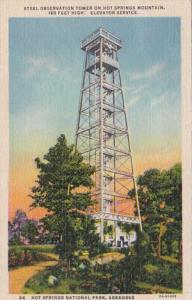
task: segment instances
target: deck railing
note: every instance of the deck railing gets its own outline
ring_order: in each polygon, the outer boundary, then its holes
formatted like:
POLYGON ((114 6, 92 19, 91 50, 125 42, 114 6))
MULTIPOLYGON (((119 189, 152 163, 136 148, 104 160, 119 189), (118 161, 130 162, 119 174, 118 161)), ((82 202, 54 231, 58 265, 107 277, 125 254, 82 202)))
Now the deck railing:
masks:
POLYGON ((118 38, 114 36, 114 35, 102 28, 99 28, 82 41, 81 46, 81 48, 83 48, 88 44, 94 40, 98 37, 101 36, 110 40, 114 43, 118 45, 120 48, 122 45, 122 41, 118 38))

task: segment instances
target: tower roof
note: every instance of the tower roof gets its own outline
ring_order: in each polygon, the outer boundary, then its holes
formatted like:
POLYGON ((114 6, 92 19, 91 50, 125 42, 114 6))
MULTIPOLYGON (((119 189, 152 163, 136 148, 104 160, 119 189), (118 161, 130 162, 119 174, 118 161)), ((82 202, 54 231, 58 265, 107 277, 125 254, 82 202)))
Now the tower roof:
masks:
POLYGON ((116 45, 118 48, 119 50, 122 46, 122 41, 114 35, 105 29, 101 27, 99 28, 84 39, 82 40, 81 45, 81 49, 85 50, 88 45, 99 37, 102 37, 106 39, 116 45))

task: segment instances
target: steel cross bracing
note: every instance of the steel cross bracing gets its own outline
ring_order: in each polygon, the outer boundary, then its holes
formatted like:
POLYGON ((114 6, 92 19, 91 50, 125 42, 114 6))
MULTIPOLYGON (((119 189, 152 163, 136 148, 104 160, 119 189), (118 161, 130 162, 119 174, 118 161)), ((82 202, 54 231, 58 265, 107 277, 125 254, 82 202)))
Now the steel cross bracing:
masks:
POLYGON ((134 173, 127 120, 117 52, 122 46, 121 40, 102 28, 100 28, 82 42, 81 48, 85 51, 85 59, 80 99, 76 132, 76 147, 83 156, 86 161, 95 166, 96 170, 94 177, 95 186, 92 188, 91 193, 95 204, 89 208, 88 213, 95 219, 100 221, 100 228, 101 240, 104 240, 103 225, 103 221, 106 220, 114 221, 115 225, 119 222, 134 224, 140 224, 141 231, 142 228, 137 191, 136 180, 134 173), (132 199, 128 193, 134 189, 136 195, 132 199))

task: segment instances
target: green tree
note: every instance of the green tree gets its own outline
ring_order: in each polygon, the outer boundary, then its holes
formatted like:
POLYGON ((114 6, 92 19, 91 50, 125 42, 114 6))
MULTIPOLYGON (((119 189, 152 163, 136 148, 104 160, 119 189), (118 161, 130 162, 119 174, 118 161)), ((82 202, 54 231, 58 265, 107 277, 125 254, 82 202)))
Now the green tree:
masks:
POLYGON ((23 243, 22 238, 22 234, 21 232, 23 227, 29 220, 25 212, 21 210, 18 209, 15 213, 15 215, 13 219, 13 221, 8 223, 9 241, 10 244, 21 244, 23 243))
POLYGON ((35 243, 38 237, 38 231, 37 227, 34 223, 33 221, 29 220, 23 225, 23 226, 21 230, 21 235, 27 239, 28 239, 31 244, 35 243))
POLYGON ((150 240, 152 246, 157 255, 157 256, 161 256, 162 241, 164 240, 167 244, 171 244, 169 239, 166 240, 166 237, 172 235, 172 239, 178 239, 181 241, 181 195, 181 165, 177 164, 170 169, 161 171, 157 169, 151 169, 146 171, 143 175, 139 176, 138 181, 138 191, 143 222, 143 226, 144 230, 148 233, 150 240))
POLYGON ((170 251, 173 255, 174 256, 178 258, 180 263, 182 263, 182 173, 181 164, 176 164, 171 168, 167 171, 168 181, 166 187, 166 205, 170 206, 172 209, 172 213, 173 211, 171 218, 168 223, 167 227, 167 231, 164 237, 165 240, 170 248, 170 251))
POLYGON ((95 222, 86 214, 86 210, 92 203, 89 192, 87 192, 87 189, 91 188, 93 184, 91 177, 95 172, 95 168, 84 162, 81 154, 75 149, 74 145, 68 145, 65 136, 61 135, 58 139, 56 145, 50 148, 42 161, 39 157, 35 159, 36 165, 39 172, 36 183, 38 183, 32 189, 32 194, 31 196, 33 200, 32 207, 45 207, 49 214, 47 214, 44 220, 49 231, 53 230, 58 237, 59 242, 56 249, 59 254, 61 259, 66 259, 69 268, 71 259, 81 250, 87 249, 91 252, 92 245, 94 244, 94 247, 99 244, 99 236, 96 232, 95 222))
POLYGON ((60 226, 62 225, 60 221, 58 220, 57 215, 53 214, 49 215, 47 215, 41 219, 42 224, 41 228, 40 241, 43 243, 54 244, 58 244, 61 238, 60 235, 60 226))
POLYGON ((113 236, 114 228, 112 224, 108 224, 108 221, 104 221, 104 242, 106 242, 106 236, 114 237, 113 236))

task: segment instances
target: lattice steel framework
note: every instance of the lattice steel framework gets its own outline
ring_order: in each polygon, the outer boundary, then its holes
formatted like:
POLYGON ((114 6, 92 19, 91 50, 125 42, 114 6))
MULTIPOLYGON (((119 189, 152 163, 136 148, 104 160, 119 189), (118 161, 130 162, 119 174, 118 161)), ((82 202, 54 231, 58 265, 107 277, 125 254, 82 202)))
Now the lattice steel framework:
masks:
POLYGON ((117 52, 122 46, 122 41, 101 27, 81 42, 81 49, 85 51, 85 59, 81 92, 79 106, 76 133, 76 147, 84 157, 85 160, 96 167, 94 178, 95 185, 90 192, 94 201, 94 206, 90 207, 88 213, 95 219, 100 221, 100 229, 101 239, 103 242, 104 236, 104 232, 103 224, 104 220, 110 220, 117 226, 118 222, 134 224, 139 224, 142 231, 142 227, 137 190, 132 158, 127 120, 117 52), (130 190, 135 190, 134 196, 130 196, 130 190))

